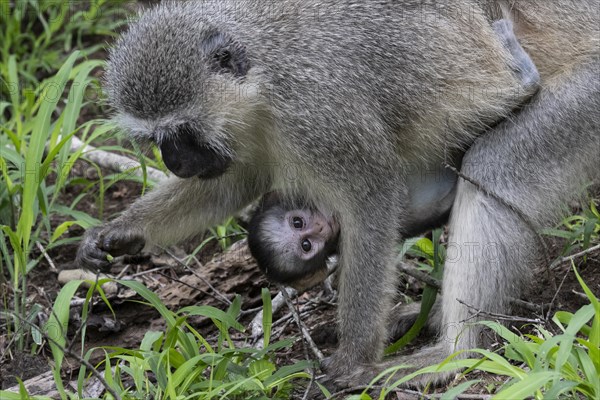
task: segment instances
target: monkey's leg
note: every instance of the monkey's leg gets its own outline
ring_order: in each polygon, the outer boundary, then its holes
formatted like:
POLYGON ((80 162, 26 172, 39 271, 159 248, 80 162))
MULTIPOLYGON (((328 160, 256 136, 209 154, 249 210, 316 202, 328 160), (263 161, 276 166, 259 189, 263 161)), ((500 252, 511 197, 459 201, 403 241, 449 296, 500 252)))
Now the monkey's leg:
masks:
MULTIPOLYGON (((401 233, 403 237, 411 237, 431 229, 442 225, 447 222, 456 194, 457 178, 456 174, 443 166, 441 160, 432 165, 426 166, 409 176, 409 184, 410 202, 405 219, 402 224, 401 233)), ((512 21, 505 19, 493 22, 492 27, 505 47, 510 53, 513 59, 511 65, 515 73, 519 78, 524 89, 530 94, 540 84, 540 75, 534 63, 518 41, 514 33, 512 21)), ((391 319, 402 314, 402 318, 396 319, 396 323, 391 325, 390 338, 399 338, 411 327, 419 313, 419 308, 413 304, 406 307, 399 307, 392 311, 391 319)), ((437 329, 441 321, 441 316, 440 312, 433 312, 427 323, 427 328, 437 329)), ((456 168, 461 162, 461 157, 455 157, 453 163, 456 168)), ((436 310, 440 309, 438 300, 436 304, 436 310)))
POLYGON ((397 221, 390 221, 389 215, 395 215, 395 207, 400 203, 400 195, 398 189, 403 183, 393 181, 384 187, 370 188, 364 190, 366 198, 340 221, 343 231, 340 239, 338 323, 339 346, 335 354, 323 364, 327 373, 339 387, 368 382, 373 376, 374 367, 381 358, 387 335, 387 316, 392 305, 397 272, 393 263, 393 251, 397 236, 397 221), (364 240, 365 235, 369 235, 369 240, 364 240), (364 210, 372 211, 365 214, 364 210))
POLYGON ((183 179, 171 178, 137 201, 118 218, 111 222, 87 231, 77 252, 77 264, 95 270, 111 267, 107 255, 118 256, 126 254, 135 254, 143 249, 145 245, 166 245, 178 242, 194 235, 219 222, 253 200, 266 190, 268 183, 258 177, 269 175, 254 173, 251 168, 237 168, 216 179, 204 180, 197 178, 183 179))
MULTIPOLYGON (((562 208, 572 197, 577 196, 583 184, 599 178, 600 142, 600 78, 598 74, 600 64, 597 60, 575 70, 573 74, 547 83, 530 104, 512 119, 504 122, 478 140, 464 158, 462 172, 502 199, 517 207, 539 228, 546 226, 559 216, 562 208)), ((465 350, 481 345, 481 326, 467 324, 483 317, 474 318, 476 311, 506 313, 510 297, 518 297, 522 286, 532 281, 532 268, 542 251, 537 234, 532 231, 529 224, 496 199, 487 195, 470 183, 461 180, 450 221, 450 234, 442 290, 442 325, 440 341, 434 346, 388 364, 408 363, 418 368, 438 362, 456 350, 465 350)), ((424 383, 432 377, 423 377, 419 383, 424 383)), ((447 375, 435 379, 446 379, 447 375)))

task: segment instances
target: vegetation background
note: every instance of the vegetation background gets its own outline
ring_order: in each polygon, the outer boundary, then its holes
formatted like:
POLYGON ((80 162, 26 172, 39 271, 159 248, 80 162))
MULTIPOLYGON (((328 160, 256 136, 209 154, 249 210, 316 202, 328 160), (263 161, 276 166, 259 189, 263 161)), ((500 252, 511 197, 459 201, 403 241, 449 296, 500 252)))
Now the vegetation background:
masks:
MULTIPOLYGON (((467 369, 447 387, 413 391, 397 387, 404 381, 393 374, 403 367, 387 371, 384 385, 332 393, 316 384, 318 350, 328 353, 334 348, 335 291, 326 286, 295 297, 292 307, 286 308, 280 289, 266 283, 246 250, 244 216, 233 218, 180 246, 115 262, 111 277, 90 275, 73 266, 77 244, 84 230, 116 215, 166 174, 157 149, 139 149, 124 139, 110 121, 110 111, 104 104, 101 83, 107 48, 139 8, 154 2, 116 0, 0 0, 0 389, 1 399, 55 398, 226 399, 311 398, 315 390, 333 398, 549 398, 600 398, 600 221, 598 195, 572 207, 571 216, 543 233, 551 245, 552 266, 543 266, 540 281, 519 305, 525 318, 508 318, 508 329, 493 321, 507 321, 507 317, 490 315, 486 325, 497 335, 498 345, 492 350, 476 349, 481 358, 442 363, 418 373, 454 368, 458 362, 467 369), (302 333, 296 320, 301 319, 308 328, 302 333)), ((422 237, 409 240, 398 250, 399 259, 407 255, 409 275, 403 276, 398 292, 399 301, 433 301, 437 290, 414 278, 419 273, 440 277, 446 235, 441 229, 422 237)), ((388 350, 394 352, 419 335, 418 325, 408 338, 402 339, 388 350)))

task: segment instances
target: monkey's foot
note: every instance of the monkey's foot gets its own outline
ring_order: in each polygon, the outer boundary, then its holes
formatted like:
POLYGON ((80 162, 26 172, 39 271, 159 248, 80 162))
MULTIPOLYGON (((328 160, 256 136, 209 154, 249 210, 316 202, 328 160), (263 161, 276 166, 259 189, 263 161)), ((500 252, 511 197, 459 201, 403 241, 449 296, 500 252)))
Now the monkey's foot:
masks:
POLYGON ((388 386, 393 385, 408 388, 422 388, 428 385, 436 386, 446 383, 455 375, 456 371, 415 374, 420 369, 438 364, 447 357, 447 348, 441 342, 410 354, 390 357, 379 363, 371 365, 349 365, 348 363, 340 364, 341 362, 335 355, 325 360, 322 365, 323 370, 327 373, 327 378, 322 382, 328 389, 336 391, 355 387, 360 390, 366 386, 371 386, 375 390, 381 389, 380 385, 384 384, 388 386))

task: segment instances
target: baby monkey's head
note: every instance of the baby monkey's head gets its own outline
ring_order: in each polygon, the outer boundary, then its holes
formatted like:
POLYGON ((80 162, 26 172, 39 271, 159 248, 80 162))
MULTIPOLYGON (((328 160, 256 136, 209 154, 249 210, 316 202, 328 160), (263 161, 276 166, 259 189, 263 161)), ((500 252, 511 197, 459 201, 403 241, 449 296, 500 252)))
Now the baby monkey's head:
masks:
POLYGON ((250 249, 258 264, 270 280, 290 286, 300 290, 304 290, 321 282, 327 278, 327 258, 337 251, 338 240, 340 229, 336 220, 332 217, 327 217, 316 208, 308 206, 301 201, 285 199, 274 191, 265 195, 261 201, 250 222, 248 241, 250 249))

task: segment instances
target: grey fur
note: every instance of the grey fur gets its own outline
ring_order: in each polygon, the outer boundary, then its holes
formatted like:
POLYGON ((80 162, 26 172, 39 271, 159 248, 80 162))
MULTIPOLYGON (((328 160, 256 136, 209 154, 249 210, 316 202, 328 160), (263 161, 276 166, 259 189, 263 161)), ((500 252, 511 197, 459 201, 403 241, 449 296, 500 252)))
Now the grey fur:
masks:
MULTIPOLYGON (((150 138, 158 143, 177 134, 178 125, 188 124, 198 135, 196 144, 230 160, 227 172, 211 179, 172 179, 139 200, 118 219, 86 234, 77 257, 89 267, 102 267, 116 243, 120 250, 137 250, 141 242, 167 244, 184 239, 223 219, 269 190, 279 190, 289 196, 304 196, 312 205, 335 215, 340 223, 339 348, 327 364, 328 375, 341 385, 368 381, 386 363, 380 364, 394 285, 393 252, 408 196, 404 172, 411 167, 469 147, 479 134, 505 117, 530 94, 510 67, 511 56, 490 25, 493 19, 512 18, 518 38, 537 66, 544 86, 533 103, 512 120, 504 122, 467 154, 465 173, 480 177, 492 161, 500 177, 489 184, 493 189, 526 211, 538 224, 549 222, 569 195, 598 170, 600 128, 597 67, 598 47, 598 0, 530 1, 385 1, 291 0, 274 2, 238 1, 167 3, 141 16, 112 52, 107 75, 108 92, 122 123, 135 137, 150 138), (231 54, 245 54, 217 72, 206 40, 222 33, 231 54), (540 177, 533 187, 525 184, 524 177, 540 177)), ((400 360, 419 365, 440 360, 455 347, 448 338, 453 328, 462 329, 466 311, 455 299, 460 298, 478 308, 503 309, 533 260, 513 258, 510 249, 503 247, 497 264, 478 257, 448 263, 444 284, 442 339, 437 345, 400 360)), ((461 181, 451 219, 452 240, 463 246, 471 240, 479 243, 526 244, 534 250, 537 242, 514 214, 461 181)), ((459 350, 477 345, 476 330, 457 341, 459 350)))

